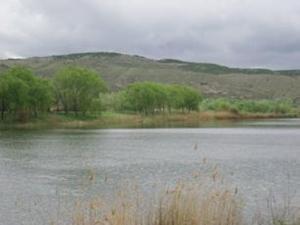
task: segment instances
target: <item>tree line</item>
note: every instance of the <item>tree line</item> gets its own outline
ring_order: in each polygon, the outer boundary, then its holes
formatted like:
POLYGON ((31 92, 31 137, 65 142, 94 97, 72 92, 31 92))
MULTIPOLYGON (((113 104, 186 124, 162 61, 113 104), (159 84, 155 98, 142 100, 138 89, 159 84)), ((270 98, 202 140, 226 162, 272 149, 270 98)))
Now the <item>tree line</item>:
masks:
MULTIPOLYGON (((105 109, 103 106, 103 99, 107 99, 108 94, 103 94, 108 92, 106 84, 99 74, 95 71, 74 66, 70 66, 63 68, 56 73, 52 80, 37 76, 29 69, 23 66, 15 66, 3 74, 0 74, 0 104, 1 120, 10 119, 21 121, 25 121, 31 118, 37 117, 41 114, 45 114, 49 112, 63 112, 67 114, 71 113, 76 115, 81 114, 100 112, 105 109)), ((190 87, 183 85, 169 85, 150 82, 139 82, 128 85, 125 89, 109 95, 115 106, 113 110, 122 112, 127 111, 146 114, 176 110, 187 111, 197 110, 200 102, 202 98, 199 92, 190 87)))
POLYGON ((34 75, 32 71, 26 67, 22 66, 15 66, 3 74, 0 74, 0 116, 1 120, 13 120, 24 121, 52 112, 61 112, 67 114, 81 115, 90 114, 98 114, 105 110, 126 113, 138 113, 147 115, 151 114, 176 111, 185 112, 195 111, 199 109, 205 111, 229 111, 235 113, 279 113, 283 114, 292 112, 294 108, 292 102, 288 100, 233 100, 221 98, 215 99, 203 99, 202 95, 196 90, 191 87, 185 85, 171 84, 166 84, 151 82, 139 82, 133 83, 121 90, 116 92, 109 92, 105 82, 97 72, 84 68, 73 66, 69 66, 61 69, 54 75, 52 79, 48 79, 34 75))

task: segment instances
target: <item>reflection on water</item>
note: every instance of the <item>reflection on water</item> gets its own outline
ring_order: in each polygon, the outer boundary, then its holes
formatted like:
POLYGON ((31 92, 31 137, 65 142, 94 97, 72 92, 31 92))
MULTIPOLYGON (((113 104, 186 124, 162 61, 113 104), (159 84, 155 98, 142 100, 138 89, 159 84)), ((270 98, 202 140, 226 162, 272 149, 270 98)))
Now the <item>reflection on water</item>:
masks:
MULTIPOLYGON (((108 194, 118 186, 127 181, 134 181, 146 189, 157 183, 174 183, 177 179, 190 176, 195 171, 200 171, 204 173, 217 165, 227 181, 234 185, 238 186, 246 199, 248 210, 252 210, 256 202, 263 202, 271 188, 276 193, 295 192, 300 186, 300 119, 284 119, 278 120, 236 122, 222 127, 167 129, 122 129, 88 130, 0 131, 0 219, 8 225, 21 224, 39 224, 56 211, 58 202, 64 198, 99 193, 108 194), (86 184, 91 173, 97 178, 91 187, 86 188, 86 184), (208 163, 203 163, 206 158, 208 163)), ((294 198, 298 201, 300 193, 296 193, 294 198)))

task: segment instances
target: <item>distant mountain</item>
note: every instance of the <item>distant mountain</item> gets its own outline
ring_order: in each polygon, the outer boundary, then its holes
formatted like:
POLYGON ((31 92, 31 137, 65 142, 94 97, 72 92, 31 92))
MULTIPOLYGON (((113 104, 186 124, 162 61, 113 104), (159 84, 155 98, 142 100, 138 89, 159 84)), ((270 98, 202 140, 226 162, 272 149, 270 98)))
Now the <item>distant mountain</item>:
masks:
POLYGON ((36 57, 24 59, 14 59, 0 60, 0 73, 17 64, 25 65, 31 67, 38 76, 51 77, 58 70, 67 65, 77 65, 87 67, 95 70, 99 72, 107 82, 111 90, 117 90, 133 82, 140 81, 152 81, 164 83, 178 83, 191 85, 200 90, 207 96, 219 97, 224 96, 232 98, 253 98, 258 99, 267 98, 271 99, 280 98, 290 98, 299 101, 300 97, 300 70, 283 70, 277 71, 266 69, 262 69, 232 68, 220 65, 209 63, 201 63, 189 62, 171 59, 154 60, 139 56, 105 52, 97 53, 83 53, 42 57, 36 57))

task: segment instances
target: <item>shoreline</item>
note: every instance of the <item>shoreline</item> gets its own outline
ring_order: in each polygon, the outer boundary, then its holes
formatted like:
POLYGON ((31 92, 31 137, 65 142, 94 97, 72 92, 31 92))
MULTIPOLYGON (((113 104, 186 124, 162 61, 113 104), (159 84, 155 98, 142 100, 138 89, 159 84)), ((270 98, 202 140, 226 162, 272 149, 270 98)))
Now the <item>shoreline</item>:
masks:
POLYGON ((108 112, 104 112, 100 115, 89 117, 77 117, 69 115, 59 114, 50 114, 43 118, 33 120, 25 123, 15 122, 8 122, 0 123, 0 130, 11 129, 96 129, 119 128, 154 128, 199 127, 206 125, 217 123, 222 123, 252 120, 276 119, 287 118, 299 118, 299 115, 295 114, 253 113, 236 113, 225 111, 204 111, 202 112, 178 113, 170 113, 150 115, 132 114, 108 112))

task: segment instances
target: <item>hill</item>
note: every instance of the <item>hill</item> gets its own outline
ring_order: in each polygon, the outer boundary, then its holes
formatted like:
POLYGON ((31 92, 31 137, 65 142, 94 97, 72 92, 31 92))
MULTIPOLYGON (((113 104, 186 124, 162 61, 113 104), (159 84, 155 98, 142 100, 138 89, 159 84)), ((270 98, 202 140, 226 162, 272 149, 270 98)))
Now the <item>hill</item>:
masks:
POLYGON ((0 73, 17 64, 25 65, 31 67, 38 76, 51 77, 56 71, 65 66, 73 64, 90 68, 99 72, 107 82, 109 86, 113 91, 119 89, 130 83, 137 81, 153 81, 165 83, 178 83, 191 85, 200 90, 207 96, 217 97, 244 98, 250 98, 259 99, 266 98, 270 99, 281 98, 290 98, 299 103, 300 97, 300 70, 285 70, 277 71, 266 69, 252 69, 232 68, 216 64, 188 62, 171 59, 154 60, 139 56, 114 53, 99 52, 101 53, 84 53, 43 57, 36 57, 24 59, 14 59, 0 60, 0 73))

